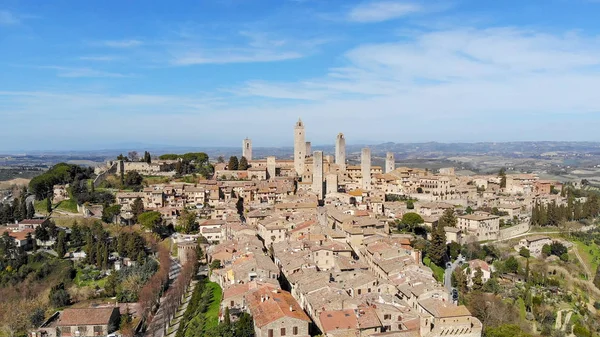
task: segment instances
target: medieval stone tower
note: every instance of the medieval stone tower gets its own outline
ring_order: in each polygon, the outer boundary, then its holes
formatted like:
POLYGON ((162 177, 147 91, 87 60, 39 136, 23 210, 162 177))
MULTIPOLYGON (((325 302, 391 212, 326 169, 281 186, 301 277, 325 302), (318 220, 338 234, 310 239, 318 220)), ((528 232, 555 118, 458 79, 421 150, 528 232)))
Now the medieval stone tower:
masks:
POLYGON ((294 167, 297 175, 301 176, 304 172, 305 159, 306 155, 305 128, 303 123, 300 118, 295 126, 294 141, 294 167))
POLYGON ((385 173, 389 173, 395 170, 395 160, 394 153, 392 152, 387 152, 386 156, 385 167, 385 173))
POLYGON ((335 162, 338 166, 340 170, 340 172, 345 172, 346 170, 346 146, 345 139, 343 133, 339 133, 337 136, 336 141, 335 158, 335 162))
POLYGON ((246 158, 249 161, 253 160, 252 159, 252 140, 247 138, 243 140, 243 147, 242 156, 246 158))
POLYGON ((324 195, 323 194, 323 151, 315 151, 313 155, 313 173, 312 188, 313 192, 317 194, 318 200, 322 200, 324 195))
POLYGON ((361 158, 361 164, 362 184, 362 188, 366 190, 370 190, 371 188, 371 150, 368 148, 364 148, 362 149, 361 158))

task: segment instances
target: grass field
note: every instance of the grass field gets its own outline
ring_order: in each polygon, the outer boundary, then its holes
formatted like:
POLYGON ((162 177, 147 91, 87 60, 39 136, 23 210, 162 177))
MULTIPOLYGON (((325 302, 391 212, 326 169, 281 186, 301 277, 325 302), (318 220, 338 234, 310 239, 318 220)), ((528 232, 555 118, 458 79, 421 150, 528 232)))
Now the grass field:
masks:
POLYGON ((74 213, 78 213, 76 200, 72 199, 68 199, 70 200, 64 200, 58 203, 56 207, 57 210, 61 210, 67 212, 74 213))
POLYGON ((76 275, 73 281, 77 286, 81 287, 85 287, 89 286, 93 287, 97 286, 100 288, 104 288, 106 281, 106 277, 96 280, 93 279, 100 275, 100 271, 96 270, 87 270, 77 269, 76 275))
POLYGON ((572 240, 572 241, 576 246, 581 257, 588 267, 592 273, 596 271, 596 269, 600 263, 600 248, 595 243, 591 242, 591 244, 587 245, 583 242, 572 240))
POLYGON ((222 298, 222 290, 218 284, 213 282, 209 282, 206 286, 206 291, 211 291, 213 295, 207 311, 205 315, 206 323, 205 322, 206 328, 210 328, 218 326, 218 319, 220 303, 222 298))
POLYGON ((423 263, 427 266, 432 269, 435 279, 439 282, 443 282, 444 280, 444 274, 445 270, 441 267, 438 266, 431 262, 431 260, 427 257, 425 257, 423 263))

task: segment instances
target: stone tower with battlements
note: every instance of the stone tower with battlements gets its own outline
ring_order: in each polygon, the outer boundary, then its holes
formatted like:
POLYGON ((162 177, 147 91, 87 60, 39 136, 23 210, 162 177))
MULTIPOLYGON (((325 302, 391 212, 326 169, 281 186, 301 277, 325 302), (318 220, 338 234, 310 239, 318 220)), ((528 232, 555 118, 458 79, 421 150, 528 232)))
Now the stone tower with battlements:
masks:
POLYGON ((306 153, 305 130, 304 123, 299 119, 295 126, 294 139, 294 167, 297 175, 300 176, 304 173, 304 170, 306 153))
POLYGON ((386 156, 385 167, 385 173, 389 173, 395 170, 395 160, 394 153, 392 152, 387 152, 386 156))
POLYGON ((345 139, 343 133, 339 133, 337 136, 336 140, 335 157, 335 162, 338 166, 341 173, 346 171, 346 146, 345 139))
POLYGON ((243 145, 242 156, 244 157, 249 161, 253 160, 252 159, 252 140, 247 138, 243 140, 243 145))
POLYGON ((318 200, 322 200, 323 198, 323 152, 321 151, 315 151, 313 154, 313 167, 312 188, 313 192, 317 194, 318 200))
POLYGON ((361 163, 362 185, 363 190, 371 190, 371 150, 368 148, 363 148, 361 154, 361 163))

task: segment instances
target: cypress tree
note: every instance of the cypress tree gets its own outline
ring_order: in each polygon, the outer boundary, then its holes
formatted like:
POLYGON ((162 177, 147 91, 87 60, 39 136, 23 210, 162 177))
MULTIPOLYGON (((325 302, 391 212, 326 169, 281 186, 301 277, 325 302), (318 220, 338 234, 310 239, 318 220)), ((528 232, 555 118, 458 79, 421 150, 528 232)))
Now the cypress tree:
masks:
POLYGON ((242 156, 239 162, 238 167, 239 170, 247 170, 249 167, 248 161, 247 161, 246 157, 242 156))
POLYGON ((445 233, 444 226, 439 223, 434 226, 432 233, 431 244, 428 250, 428 255, 430 258, 436 265, 441 266, 443 265, 444 259, 446 252, 446 237, 445 233))
POLYGON ((237 156, 231 156, 228 165, 228 170, 238 170, 239 163, 238 160, 237 156))
POLYGON ((46 209, 48 213, 51 213, 52 211, 52 205, 50 197, 47 197, 46 200, 46 209))

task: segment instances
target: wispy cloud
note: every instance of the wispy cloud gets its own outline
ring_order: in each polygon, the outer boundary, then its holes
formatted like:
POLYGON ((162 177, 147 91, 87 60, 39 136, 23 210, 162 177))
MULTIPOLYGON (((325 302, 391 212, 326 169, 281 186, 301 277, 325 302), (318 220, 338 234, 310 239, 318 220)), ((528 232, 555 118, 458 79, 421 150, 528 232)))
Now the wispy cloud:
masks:
POLYGON ((36 68, 44 69, 48 69, 57 70, 57 77, 76 78, 120 78, 133 77, 133 74, 125 74, 114 72, 103 71, 90 68, 85 68, 57 66, 39 66, 36 68))
POLYGON ((89 61, 107 62, 114 61, 120 59, 120 57, 107 55, 103 55, 105 56, 85 56, 79 57, 80 60, 89 61))
POLYGON ((4 26, 19 24, 20 20, 16 15, 11 12, 4 10, 0 10, 0 25, 6 25, 4 26))
POLYGON ((232 43, 228 44, 216 43, 209 47, 197 47, 201 42, 191 42, 185 43, 183 47, 179 46, 177 50, 170 53, 174 56, 170 64, 182 66, 200 64, 256 63, 281 61, 301 58, 313 52, 320 45, 327 42, 324 39, 314 40, 309 39, 305 40, 289 39, 274 36, 264 32, 240 31, 237 35, 236 39, 243 38, 237 43, 232 43))
POLYGON ((345 68, 330 68, 326 77, 305 79, 299 82, 277 82, 251 81, 237 90, 237 94, 273 98, 303 100, 311 103, 313 111, 340 110, 352 115, 367 111, 378 111, 375 118, 398 117, 413 113, 430 118, 472 118, 478 116, 492 120, 500 113, 509 112, 532 116, 561 113, 579 113, 600 112, 600 100, 595 89, 600 86, 600 49, 597 37, 583 36, 570 32, 558 35, 509 27, 478 29, 469 28, 416 33, 411 39, 387 43, 361 45, 345 53, 345 68))
POLYGON ((132 48, 137 47, 143 45, 143 42, 139 40, 133 39, 126 39, 124 40, 111 40, 101 41, 94 44, 113 48, 132 48))
POLYGON ((380 22, 407 16, 419 12, 423 11, 423 7, 420 5, 415 3, 392 1, 377 1, 373 2, 369 2, 360 4, 349 11, 348 18, 350 21, 366 23, 376 22, 380 22))

